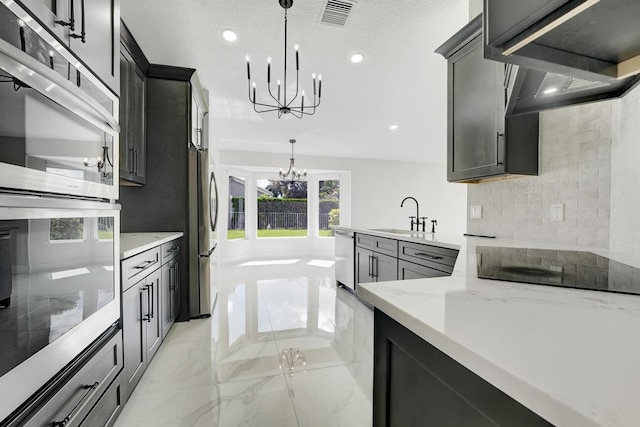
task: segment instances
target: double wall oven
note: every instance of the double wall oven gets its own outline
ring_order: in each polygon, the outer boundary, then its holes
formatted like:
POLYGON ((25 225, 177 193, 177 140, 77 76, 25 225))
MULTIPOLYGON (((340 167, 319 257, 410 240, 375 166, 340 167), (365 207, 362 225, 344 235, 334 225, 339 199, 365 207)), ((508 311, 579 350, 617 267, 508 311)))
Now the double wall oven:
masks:
POLYGON ((118 197, 118 98, 16 2, 11 0, 0 0, 0 391, 0 424, 14 424, 21 413, 36 406, 44 397, 44 391, 81 358, 83 353, 116 325, 120 317, 119 251, 120 209, 115 202, 118 197))

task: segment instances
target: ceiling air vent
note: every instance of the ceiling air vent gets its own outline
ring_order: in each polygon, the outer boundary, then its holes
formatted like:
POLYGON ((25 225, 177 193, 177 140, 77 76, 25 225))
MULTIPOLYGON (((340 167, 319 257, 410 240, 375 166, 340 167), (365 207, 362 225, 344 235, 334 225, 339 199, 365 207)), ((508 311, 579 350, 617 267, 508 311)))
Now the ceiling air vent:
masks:
POLYGON ((344 26, 349 16, 349 14, 355 2, 354 1, 332 0, 328 0, 324 9, 320 22, 335 26, 344 26))

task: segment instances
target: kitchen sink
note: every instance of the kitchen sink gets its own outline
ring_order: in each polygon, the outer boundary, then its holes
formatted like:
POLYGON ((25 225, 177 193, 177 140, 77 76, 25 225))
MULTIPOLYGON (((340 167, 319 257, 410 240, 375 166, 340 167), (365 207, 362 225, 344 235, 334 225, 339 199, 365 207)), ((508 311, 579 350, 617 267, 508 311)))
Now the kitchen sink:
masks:
POLYGON ((408 230, 398 229, 371 229, 371 231, 375 231, 388 233, 399 234, 419 234, 420 232, 408 230))

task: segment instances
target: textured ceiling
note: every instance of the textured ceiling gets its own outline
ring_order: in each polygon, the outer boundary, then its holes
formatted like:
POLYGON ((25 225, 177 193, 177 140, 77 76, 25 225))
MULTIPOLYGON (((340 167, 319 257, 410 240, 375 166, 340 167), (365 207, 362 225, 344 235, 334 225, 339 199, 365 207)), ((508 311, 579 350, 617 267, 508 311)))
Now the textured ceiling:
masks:
POLYGON ((446 156, 446 60, 432 52, 468 21, 468 0, 357 0, 344 28, 319 23, 325 0, 295 0, 289 12, 289 87, 294 80, 293 44, 300 44, 300 70, 301 88, 312 93, 311 72, 321 73, 323 77, 322 104, 314 115, 299 120, 293 117, 278 119, 274 113, 256 114, 247 99, 246 54, 251 56, 252 77, 258 84, 257 97, 265 96, 266 80, 266 57, 272 57, 272 81, 282 78, 284 40, 283 11, 276 0, 122 0, 122 17, 151 62, 197 68, 203 86, 210 92, 210 108, 213 143, 223 150, 232 150, 289 153, 289 138, 297 138, 296 153, 300 154, 444 163, 446 156), (221 30, 234 29, 238 36, 237 42, 230 43, 222 39, 221 30), (359 64, 352 64, 349 59, 354 52, 364 53, 365 59, 359 64), (388 128, 393 123, 399 126, 394 132, 388 128))

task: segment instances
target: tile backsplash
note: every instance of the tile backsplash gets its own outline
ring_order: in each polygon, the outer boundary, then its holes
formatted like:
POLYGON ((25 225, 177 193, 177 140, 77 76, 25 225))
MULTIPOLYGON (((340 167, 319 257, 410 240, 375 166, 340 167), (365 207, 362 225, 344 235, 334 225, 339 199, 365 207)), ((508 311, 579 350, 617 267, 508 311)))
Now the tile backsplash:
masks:
POLYGON ((610 241, 610 220, 612 177, 612 136, 616 117, 621 114, 617 104, 621 101, 606 101, 548 111, 540 114, 540 176, 512 178, 468 185, 468 207, 482 205, 482 219, 467 219, 468 233, 492 235, 530 241, 538 241, 608 248, 610 241), (563 204, 564 221, 552 221, 552 205, 563 204))

